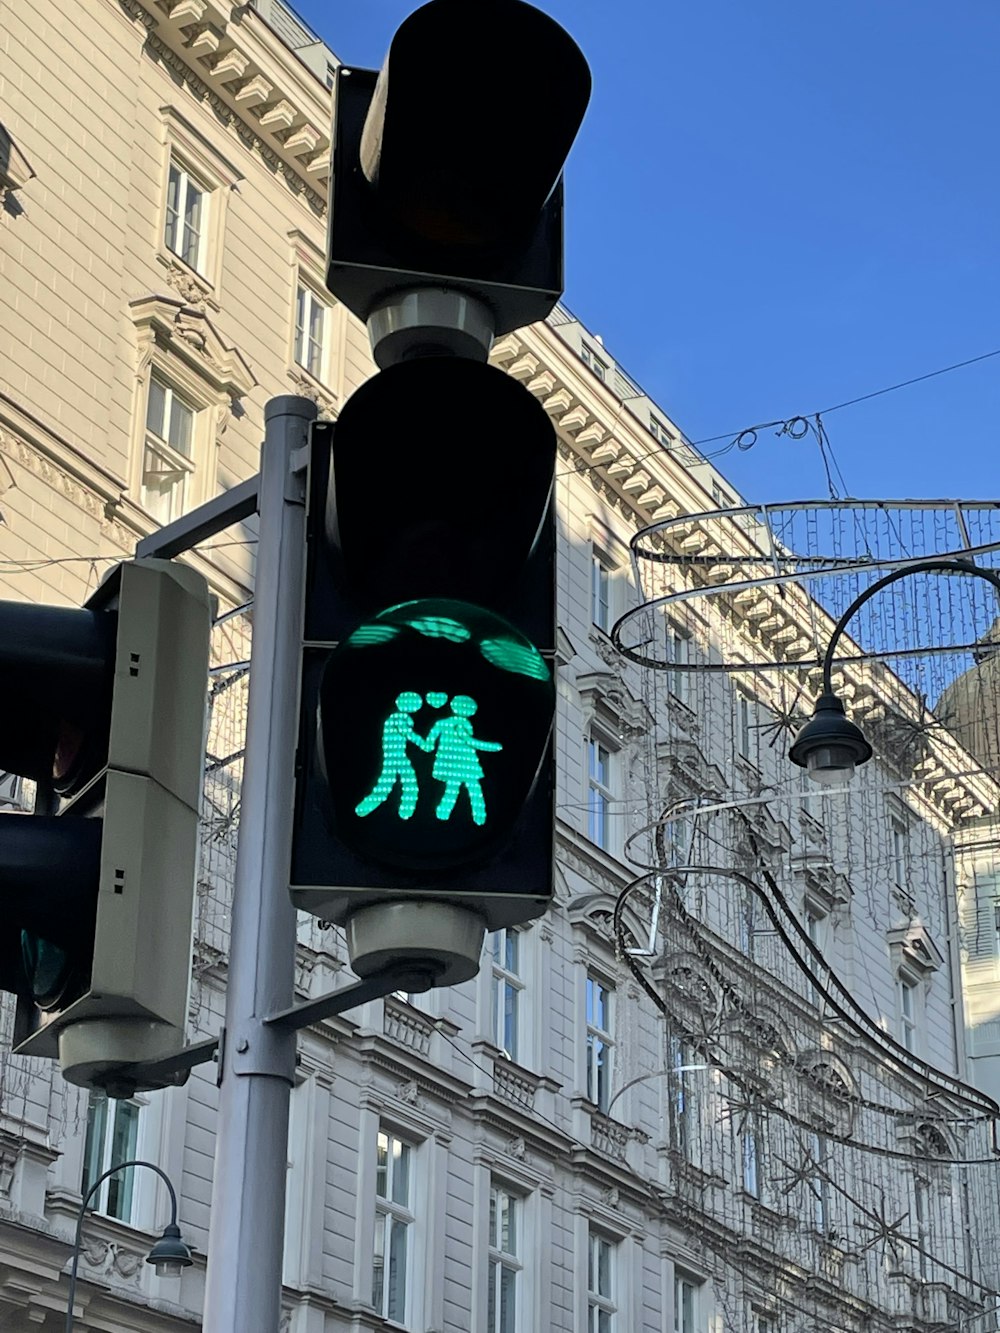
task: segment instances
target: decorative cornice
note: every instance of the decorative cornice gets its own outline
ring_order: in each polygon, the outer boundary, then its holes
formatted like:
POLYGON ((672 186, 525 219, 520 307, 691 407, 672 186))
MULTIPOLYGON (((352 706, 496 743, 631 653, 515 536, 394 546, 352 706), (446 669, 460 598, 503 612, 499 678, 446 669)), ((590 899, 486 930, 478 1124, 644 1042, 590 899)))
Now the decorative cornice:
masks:
POLYGON ((306 201, 317 216, 325 214, 329 172, 330 140, 327 131, 332 119, 331 94, 248 6, 218 4, 211 0, 117 0, 125 12, 146 29, 146 51, 167 66, 195 98, 209 104, 220 121, 233 131, 248 150, 259 154, 273 172, 306 201))
POLYGON ((139 339, 141 372, 153 343, 180 356, 198 371, 217 393, 225 393, 234 401, 248 395, 258 384, 249 363, 236 347, 225 343, 203 310, 172 297, 150 294, 129 302, 129 311, 139 339))

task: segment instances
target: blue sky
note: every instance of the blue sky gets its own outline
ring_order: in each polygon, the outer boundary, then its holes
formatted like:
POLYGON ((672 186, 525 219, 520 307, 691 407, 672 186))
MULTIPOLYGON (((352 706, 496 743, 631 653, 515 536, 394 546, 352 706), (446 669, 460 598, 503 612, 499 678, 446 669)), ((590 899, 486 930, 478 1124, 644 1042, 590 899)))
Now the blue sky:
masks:
MULTIPOLYGON (((693 441, 821 408, 1000 348, 1000 174, 998 170, 1000 5, 991 0, 704 0, 679 4, 672 0, 541 0, 540 6, 570 30, 591 62, 595 95, 567 169, 566 302, 693 441)), ((849 493, 858 496, 991 498, 1000 495, 1000 356, 823 418, 849 493)), ((716 464, 753 501, 792 499, 828 494, 819 451, 813 443, 778 437, 763 431, 752 450, 727 452, 716 464)), ((297 10, 344 61, 379 66, 393 32, 417 0, 292 0, 297 10)))

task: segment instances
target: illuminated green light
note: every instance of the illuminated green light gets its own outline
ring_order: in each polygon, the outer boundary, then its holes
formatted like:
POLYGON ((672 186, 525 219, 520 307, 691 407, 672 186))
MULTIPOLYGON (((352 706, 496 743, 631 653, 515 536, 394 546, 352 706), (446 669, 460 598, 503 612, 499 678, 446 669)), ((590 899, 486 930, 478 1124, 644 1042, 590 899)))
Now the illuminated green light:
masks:
POLYGON ((361 626, 351 634, 348 641, 351 646, 366 646, 379 645, 387 642, 396 637, 400 631, 398 627, 390 625, 369 623, 361 626))
POLYGON ((406 821, 413 816, 420 793, 420 781, 408 751, 409 745, 434 757, 431 778, 443 784, 443 791, 434 793, 438 800, 435 812, 439 820, 447 822, 455 811, 459 797, 464 789, 473 823, 480 826, 486 823, 487 811, 480 783, 484 775, 477 752, 500 752, 502 743, 476 738, 470 720, 479 706, 471 696, 458 694, 449 699, 445 693, 433 692, 424 696, 412 691, 404 691, 396 697, 394 710, 382 726, 382 768, 374 788, 354 809, 362 819, 383 804, 399 788, 398 818, 406 821), (426 736, 419 735, 414 728, 413 717, 425 704, 438 710, 448 704, 449 713, 434 722, 426 736))
POLYGON ((542 656, 534 646, 526 642, 508 638, 493 638, 483 640, 480 645, 480 650, 487 661, 498 668, 535 679, 546 681, 550 678, 549 670, 542 656))
POLYGON ((427 616, 413 619, 405 622, 410 628, 427 637, 434 638, 442 638, 455 643, 467 642, 471 637, 470 630, 459 621, 447 617, 427 616))

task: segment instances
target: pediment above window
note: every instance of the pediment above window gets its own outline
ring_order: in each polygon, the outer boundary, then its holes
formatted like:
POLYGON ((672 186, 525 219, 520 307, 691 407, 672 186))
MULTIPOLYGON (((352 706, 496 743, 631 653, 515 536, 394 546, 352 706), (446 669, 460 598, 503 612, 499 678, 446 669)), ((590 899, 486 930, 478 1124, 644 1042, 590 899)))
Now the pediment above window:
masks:
POLYGON ((155 346, 176 356, 190 367, 220 395, 226 395, 233 401, 243 398, 256 387, 257 381, 247 361, 235 346, 226 343, 204 312, 173 298, 151 295, 130 302, 130 312, 137 332, 140 375, 143 371, 155 346))
POLYGON ((626 740, 643 735, 654 726, 654 719, 642 701, 636 698, 615 674, 604 672, 591 672, 578 677, 576 682, 588 720, 594 721, 626 740))
POLYGON ((19 190, 30 180, 34 178, 36 174, 28 161, 6 128, 0 123, 0 197, 10 190, 19 190))
POLYGON ((686 801, 698 796, 721 802, 727 789, 727 783, 721 770, 707 760, 696 744, 673 739, 658 748, 658 761, 664 777, 664 799, 668 805, 674 801, 686 801))
POLYGON ((916 917, 906 925, 888 932, 887 937, 895 968, 902 966, 919 977, 926 977, 939 969, 945 962, 944 956, 921 921, 916 917))

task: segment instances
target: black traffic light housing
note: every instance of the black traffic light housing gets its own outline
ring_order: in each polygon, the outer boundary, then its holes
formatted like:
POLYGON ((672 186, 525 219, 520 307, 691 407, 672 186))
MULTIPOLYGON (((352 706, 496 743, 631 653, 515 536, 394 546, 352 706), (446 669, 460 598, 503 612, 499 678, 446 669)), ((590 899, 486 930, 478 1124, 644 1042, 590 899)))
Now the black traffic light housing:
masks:
POLYGON ((485 364, 494 337, 545 317, 562 293, 562 168, 590 98, 590 72, 579 48, 559 25, 525 0, 430 0, 402 22, 380 72, 342 68, 337 78, 326 286, 366 324, 380 371, 345 403, 335 425, 314 427, 308 501, 308 550, 291 888, 296 906, 346 927, 352 964, 360 976, 404 957, 443 985, 475 975, 485 930, 515 925, 543 913, 551 900, 553 869, 555 429, 538 401, 518 382, 485 364), (531 134, 519 135, 499 111, 515 95, 531 134))
POLYGON ((362 906, 408 897, 466 903, 493 929, 537 917, 551 901, 554 823, 553 751, 555 619, 553 481, 556 433, 539 403, 515 381, 490 367, 454 358, 406 363, 371 379, 346 405, 338 422, 314 426, 308 497, 308 551, 298 759, 291 881, 296 906, 338 923, 362 906), (399 817, 407 798, 401 779, 378 807, 359 817, 355 808, 377 786, 383 764, 383 728, 403 692, 420 696, 410 716, 413 736, 438 740, 431 754, 411 740, 403 747, 420 791, 411 815, 399 817), (448 789, 439 738, 458 728, 464 697, 475 701, 466 734, 497 746, 479 754, 448 818, 438 814, 448 789), (513 446, 523 485, 468 490, 478 466, 470 461, 471 438, 477 455, 496 461, 513 446), (376 524, 370 516, 373 476, 394 479, 376 524), (416 407, 418 428, 401 429, 408 408, 416 407), (487 815, 477 826, 473 803, 482 795, 487 815))
POLYGON ((439 286, 471 295, 487 309, 495 337, 546 317, 562 293, 563 164, 582 121, 590 95, 591 77, 585 58, 568 34, 547 15, 521 0, 432 0, 407 17, 395 34, 381 72, 340 66, 336 76, 328 250, 327 287, 359 318, 368 321, 379 304, 404 290, 439 286), (531 118, 531 133, 523 136, 498 109, 516 93, 523 115, 531 118))
POLYGON ((15 1051, 60 1059, 66 1078, 90 1086, 116 1086, 120 1066, 158 1058, 182 1045, 189 982, 191 926, 204 750, 203 738, 211 609, 206 581, 192 570, 158 559, 119 564, 81 610, 0 602, 0 768, 38 782, 37 814, 0 813, 0 877, 4 885, 4 918, 0 930, 0 988, 17 996, 15 1051))

